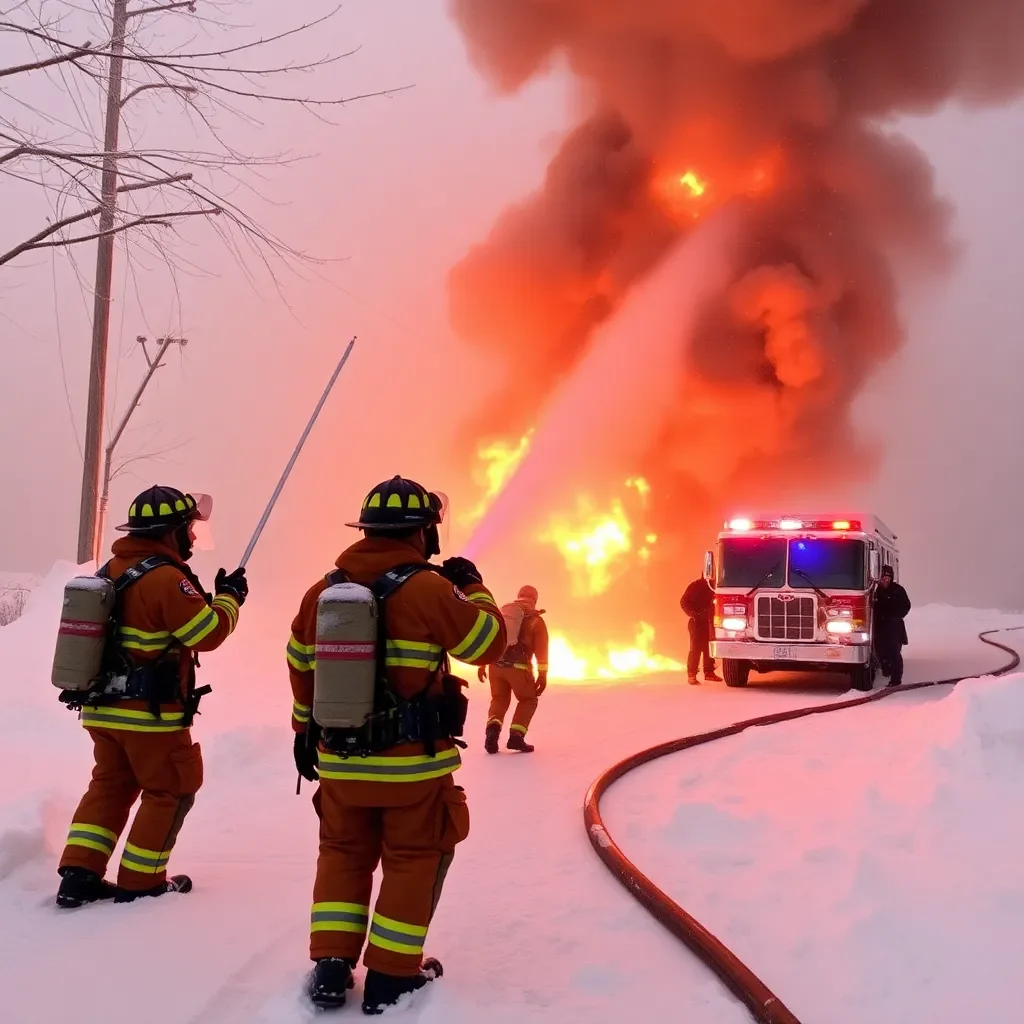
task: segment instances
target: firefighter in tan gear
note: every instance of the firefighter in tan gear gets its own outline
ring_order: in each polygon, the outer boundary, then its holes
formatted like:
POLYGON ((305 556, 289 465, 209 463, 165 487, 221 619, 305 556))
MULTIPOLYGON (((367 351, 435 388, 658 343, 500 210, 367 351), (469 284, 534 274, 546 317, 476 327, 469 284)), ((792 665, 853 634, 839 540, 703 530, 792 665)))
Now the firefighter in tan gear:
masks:
POLYGON ((542 610, 537 610, 538 590, 531 586, 522 586, 515 602, 501 608, 510 645, 498 661, 487 670, 481 669, 478 675, 483 682, 485 672, 489 673, 491 697, 485 736, 485 750, 492 755, 498 753, 498 743, 505 716, 515 695, 517 702, 506 745, 509 750, 527 753, 534 752, 534 746, 526 742, 526 734, 538 707, 538 699, 545 691, 547 683, 549 637, 542 610), (534 678, 533 665, 535 660, 537 674, 534 678))
MULTIPOLYGON (((439 962, 423 958, 424 943, 456 845, 468 836, 469 818, 465 795, 451 775, 462 763, 454 737, 461 734, 466 708, 457 680, 446 674, 447 655, 477 666, 495 661, 506 647, 504 621, 474 564, 462 558, 449 558, 438 568, 427 563, 440 550, 438 527, 443 515, 442 499, 411 480, 396 477, 377 486, 365 499, 359 521, 351 524, 366 536, 343 552, 335 563, 345 580, 371 588, 392 575, 406 580, 382 602, 378 670, 387 709, 371 715, 361 729, 320 729, 315 718, 318 602, 339 573, 320 578, 305 595, 293 624, 287 653, 292 689, 296 764, 303 777, 321 782, 314 800, 320 819, 320 844, 311 915, 310 957, 315 963, 307 994, 321 1008, 342 1006, 364 943, 366 974, 362 1011, 373 1015, 442 974, 439 962), (380 890, 371 913, 372 880, 378 864, 383 868, 380 890)), ((326 658, 328 645, 321 645, 320 659, 326 658)))
POLYGON ((200 746, 192 741, 189 728, 201 692, 195 691, 195 653, 216 650, 233 631, 248 591, 244 569, 217 572, 216 595, 211 600, 186 564, 192 553, 195 520, 208 518, 212 501, 165 487, 153 487, 140 494, 130 507, 128 522, 117 529, 128 534, 113 544, 111 560, 97 574, 117 583, 125 573, 132 582, 121 591, 115 616, 118 627, 111 656, 119 670, 103 675, 95 693, 76 696, 82 723, 93 740, 95 763, 90 786, 75 811, 58 871, 62 877, 56 903, 68 909, 111 897, 118 903, 193 887, 187 875, 166 876, 167 864, 183 821, 204 779, 200 746), (121 854, 116 887, 102 878, 139 793, 142 799, 121 854))

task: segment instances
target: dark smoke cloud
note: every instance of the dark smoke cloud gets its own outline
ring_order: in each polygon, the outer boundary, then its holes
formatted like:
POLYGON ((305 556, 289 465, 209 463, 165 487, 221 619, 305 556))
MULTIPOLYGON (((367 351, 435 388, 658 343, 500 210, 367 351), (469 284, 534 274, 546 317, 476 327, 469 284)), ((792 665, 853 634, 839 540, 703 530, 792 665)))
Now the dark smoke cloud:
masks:
POLYGON ((506 93, 564 61, 578 81, 586 115, 562 143, 538 192, 503 213, 488 236, 453 269, 450 281, 451 321, 464 340, 500 355, 509 366, 503 391, 469 433, 512 435, 531 425, 548 392, 580 361, 594 328, 618 309, 634 285, 694 223, 692 214, 740 203, 745 224, 732 286, 706 305, 694 336, 680 340, 679 405, 645 462, 665 522, 692 531, 714 525, 733 501, 781 501, 780 480, 794 492, 871 472, 873 451, 857 439, 850 425, 850 407, 866 379, 903 342, 895 281, 946 269, 955 255, 949 205, 935 195, 930 165, 914 146, 885 127, 888 118, 931 111, 950 99, 983 105, 1009 100, 1024 91, 1024 0, 451 0, 474 65, 506 93), (677 182, 690 169, 708 184, 705 195, 690 198, 677 182), (680 507, 693 511, 681 524, 680 507))

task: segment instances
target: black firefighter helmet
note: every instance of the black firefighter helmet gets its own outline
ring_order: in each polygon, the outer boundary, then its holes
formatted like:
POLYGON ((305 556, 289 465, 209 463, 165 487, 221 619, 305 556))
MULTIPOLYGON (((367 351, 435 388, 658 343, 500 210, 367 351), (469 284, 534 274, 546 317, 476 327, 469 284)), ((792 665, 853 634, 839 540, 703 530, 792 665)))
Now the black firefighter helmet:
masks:
POLYGON ((154 486, 139 494, 131 504, 127 522, 115 528, 120 532, 145 535, 159 534, 174 531, 194 520, 209 520, 213 500, 207 495, 191 495, 172 487, 154 486))
POLYGON ((364 499, 358 521, 347 523, 348 526, 366 531, 407 532, 424 529, 427 535, 427 558, 441 552, 437 527, 443 520, 445 509, 445 499, 443 495, 428 491, 418 483, 398 475, 377 485, 364 499))

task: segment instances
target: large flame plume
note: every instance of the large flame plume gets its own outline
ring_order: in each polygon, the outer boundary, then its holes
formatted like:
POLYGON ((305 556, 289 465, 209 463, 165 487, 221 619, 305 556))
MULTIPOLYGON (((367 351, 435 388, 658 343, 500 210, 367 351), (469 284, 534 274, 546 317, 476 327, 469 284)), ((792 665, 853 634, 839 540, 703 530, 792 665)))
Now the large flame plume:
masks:
MULTIPOLYGON (((512 445, 532 427, 552 393, 585 357, 593 335, 678 241, 727 205, 743 223, 728 285, 704 303, 694 330, 680 336, 675 403, 632 471, 650 483, 644 529, 660 539, 647 547, 656 604, 674 610, 680 586, 697 573, 697 556, 730 504, 780 503, 810 493, 822 496, 873 471, 875 449, 854 431, 849 410, 866 380, 903 342, 896 282, 944 271, 955 255, 949 204, 936 195, 927 158, 891 127, 895 116, 933 112, 950 100, 989 105, 1010 100, 1024 92, 1024 0, 515 0, 450 0, 474 64, 503 92, 512 92, 561 62, 579 84, 582 119, 565 137, 538 191, 504 211, 489 234, 451 271, 451 321, 465 341, 495 353, 506 365, 502 389, 467 430, 467 438, 500 437, 512 445)), ((634 565, 636 530, 624 527, 613 500, 601 512, 617 525, 600 535, 613 545, 628 537, 634 565)), ((548 510, 564 527, 580 509, 548 510)), ((580 479, 581 495, 609 480, 580 479)), ((570 551, 588 565, 583 537, 570 551)), ((582 587, 594 589, 591 570, 584 567, 582 587)))

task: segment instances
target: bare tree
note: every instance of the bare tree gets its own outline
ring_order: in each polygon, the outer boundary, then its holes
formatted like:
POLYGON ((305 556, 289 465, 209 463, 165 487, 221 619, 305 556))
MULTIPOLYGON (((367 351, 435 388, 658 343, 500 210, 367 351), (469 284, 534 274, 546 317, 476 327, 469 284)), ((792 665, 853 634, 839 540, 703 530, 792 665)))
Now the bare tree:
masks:
POLYGON ((78 548, 80 562, 95 557, 96 520, 100 479, 108 333, 115 240, 131 232, 135 245, 165 261, 172 270, 194 266, 172 248, 176 227, 198 218, 213 224, 223 243, 251 279, 249 260, 255 259, 277 284, 275 266, 322 262, 266 229, 250 211, 243 194, 266 200, 259 187, 265 170, 298 159, 285 153, 251 154, 231 145, 223 127, 226 116, 259 127, 259 110, 269 104, 328 120, 332 109, 360 100, 391 95, 409 85, 343 97, 297 88, 296 79, 321 78, 354 50, 300 61, 274 57, 279 48, 321 34, 341 9, 262 36, 226 22, 225 12, 240 5, 219 0, 10 0, 0 0, 0 43, 17 55, 0 66, 0 184, 40 187, 48 196, 53 216, 24 238, 0 239, 0 267, 31 253, 97 243, 97 263, 93 302, 93 337, 78 548), (137 108, 167 99, 185 116, 183 138, 169 140, 162 121, 153 144, 153 109, 145 120, 137 108), (51 86, 52 105, 40 105, 36 82, 51 86), (103 127, 89 111, 98 112, 105 97, 103 127))
POLYGON ((257 126, 259 105, 289 106, 325 120, 331 109, 372 97, 389 96, 409 86, 338 97, 290 89, 293 80, 324 73, 355 50, 299 62, 269 59, 276 46, 318 34, 338 16, 340 8, 272 35, 240 38, 242 30, 215 18, 222 4, 192 0, 127 7, 125 0, 95 0, 91 18, 79 3, 51 0, 20 0, 0 9, 0 40, 23 50, 22 58, 0 68, 0 175, 43 188, 51 198, 54 217, 31 236, 15 240, 0 239, 0 266, 33 251, 89 242, 141 228, 163 255, 155 230, 190 217, 217 217, 223 239, 236 257, 311 259, 262 226, 233 195, 243 189, 259 196, 260 169, 286 164, 300 158, 281 153, 250 154, 237 151, 226 138, 223 114, 257 126), (131 131, 133 106, 158 92, 173 98, 185 115, 197 146, 129 144, 104 148, 98 124, 74 124, 42 108, 17 89, 44 76, 79 107, 99 110, 98 97, 112 89, 115 124, 131 131), (147 42, 145 26, 171 15, 191 21, 207 35, 229 33, 231 45, 200 48, 193 30, 181 45, 159 48, 147 42), (95 43, 74 34, 90 27, 99 34, 95 43), (200 6, 209 8, 213 17, 200 17, 200 6))

